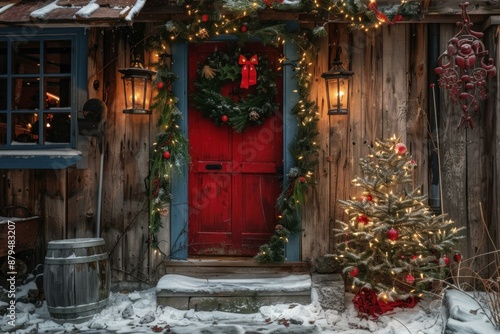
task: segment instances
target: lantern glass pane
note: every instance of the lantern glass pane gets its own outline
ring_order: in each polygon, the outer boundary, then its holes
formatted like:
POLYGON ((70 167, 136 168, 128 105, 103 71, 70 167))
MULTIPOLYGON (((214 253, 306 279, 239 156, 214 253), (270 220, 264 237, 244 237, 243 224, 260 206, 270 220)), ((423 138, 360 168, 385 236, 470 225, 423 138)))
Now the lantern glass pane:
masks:
POLYGON ((348 103, 349 81, 347 78, 335 78, 327 81, 328 85, 327 89, 329 89, 327 93, 329 106, 329 113, 332 114, 340 113, 342 114, 348 112, 348 103))

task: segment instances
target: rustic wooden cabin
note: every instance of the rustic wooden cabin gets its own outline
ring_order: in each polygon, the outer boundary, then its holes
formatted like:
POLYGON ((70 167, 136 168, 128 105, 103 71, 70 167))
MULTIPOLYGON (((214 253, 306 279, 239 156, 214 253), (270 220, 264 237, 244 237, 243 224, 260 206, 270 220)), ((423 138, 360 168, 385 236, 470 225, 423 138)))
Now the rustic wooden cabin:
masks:
MULTIPOLYGON (((0 85, 2 92, 0 102, 0 209, 24 207, 40 221, 32 265, 43 262, 48 242, 61 239, 103 237, 109 251, 112 281, 155 282, 172 266, 171 260, 199 259, 208 256, 220 259, 238 258, 252 268, 260 267, 253 258, 274 233, 277 220, 276 200, 290 181, 290 173, 300 158, 288 149, 307 119, 297 117, 292 110, 300 102, 298 90, 309 89, 308 98, 316 108, 315 164, 304 181, 308 186, 300 214, 300 232, 292 234, 286 246, 286 262, 307 266, 334 250, 335 238, 332 230, 337 220, 346 218, 336 201, 357 195, 350 182, 360 172, 358 163, 375 139, 396 135, 405 142, 418 164, 413 183, 429 196, 430 206, 449 215, 458 225, 467 227, 467 237, 460 247, 464 257, 493 249, 485 236, 485 225, 497 247, 500 242, 498 231, 500 174, 498 155, 500 121, 495 116, 500 107, 499 76, 488 79, 488 97, 472 117, 473 126, 460 126, 463 112, 453 104, 446 91, 437 87, 436 62, 460 27, 456 24, 462 20, 460 1, 413 1, 414 12, 396 16, 391 1, 359 1, 362 14, 378 15, 378 23, 362 21, 355 13, 328 13, 314 8, 288 9, 278 2, 267 2, 230 37, 210 36, 210 30, 189 31, 189 27, 215 20, 194 10, 196 3, 146 0, 98 1, 37 1, 19 0, 0 3, 0 85), (193 105, 197 64, 219 50, 228 54, 241 47, 242 55, 265 54, 270 71, 277 75, 275 81, 277 109, 260 126, 238 131, 203 116, 193 105), (171 196, 159 213, 161 225, 151 234, 152 152, 157 144, 162 108, 130 110, 126 104, 121 69, 129 68, 138 55, 146 68, 156 71, 155 64, 165 64, 176 77, 168 91, 177 101, 179 130, 189 142, 190 162, 171 174, 171 196), (291 35, 300 36, 304 30, 312 32, 304 37, 317 47, 304 64, 302 52, 290 39, 279 45, 237 44, 241 32, 250 31, 255 20, 269 27, 283 22, 291 35), (352 73, 349 110, 340 114, 329 112, 323 74, 330 69, 341 46, 340 63, 352 73), (173 34, 162 35, 163 52, 149 49, 146 42, 164 28, 173 34), (308 67, 308 81, 300 83, 296 75, 300 66, 308 67), (186 30, 176 30, 166 22, 181 22, 186 30)), ((469 1, 468 14, 492 59, 500 60, 500 2, 492 0, 469 1)), ((154 95, 164 88, 160 79, 152 77, 154 95)))

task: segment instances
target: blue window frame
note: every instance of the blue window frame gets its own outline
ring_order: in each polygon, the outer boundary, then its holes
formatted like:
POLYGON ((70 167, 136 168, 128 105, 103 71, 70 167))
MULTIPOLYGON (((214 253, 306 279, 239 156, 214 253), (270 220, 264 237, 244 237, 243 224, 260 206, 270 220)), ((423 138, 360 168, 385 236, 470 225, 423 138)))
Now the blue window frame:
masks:
MULTIPOLYGON (((65 164, 55 164, 62 168, 69 163, 74 163, 74 158, 79 154, 71 151, 76 147, 78 102, 87 91, 87 40, 83 29, 37 29, 25 27, 21 28, 0 30, 0 168, 15 168, 16 163, 9 160, 16 157, 25 158, 23 151, 35 161, 46 159, 48 155, 52 159, 65 156, 65 164), (46 154, 32 153, 37 150, 46 152, 46 154), (68 156, 74 157, 68 160, 68 156)), ((39 164, 37 168, 45 168, 39 164)))

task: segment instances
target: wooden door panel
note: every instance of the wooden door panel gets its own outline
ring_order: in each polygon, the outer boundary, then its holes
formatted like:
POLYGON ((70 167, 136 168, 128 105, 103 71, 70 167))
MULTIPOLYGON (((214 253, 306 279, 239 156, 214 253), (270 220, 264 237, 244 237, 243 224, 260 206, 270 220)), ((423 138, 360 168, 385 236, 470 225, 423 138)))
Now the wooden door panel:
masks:
MULTIPOLYGON (((247 128, 241 133, 236 133, 228 126, 216 126, 213 121, 203 117, 201 112, 193 108, 190 103, 188 120, 190 148, 192 163, 189 175, 189 255, 209 254, 253 256, 257 254, 259 246, 268 242, 273 233, 277 218, 276 200, 281 190, 281 180, 283 153, 283 130, 281 113, 271 116, 260 126, 247 128)), ((189 92, 194 93, 193 83, 196 79, 196 70, 198 63, 217 49, 221 51, 228 47, 228 43, 204 43, 190 46, 189 74, 190 82, 189 92)), ((279 53, 274 48, 266 48, 270 62, 278 66, 279 53)), ((280 80, 277 80, 279 91, 281 92, 280 80)), ((277 101, 281 100, 281 94, 278 94, 277 101)))
POLYGON ((223 248, 228 247, 232 247, 232 223, 231 218, 232 214, 231 199, 231 190, 232 186, 231 177, 226 173, 201 173, 190 184, 189 194, 190 198, 190 213, 189 228, 199 232, 195 235, 190 234, 189 243, 195 253, 219 254, 222 250, 218 247, 214 247, 214 245, 223 245, 223 248))

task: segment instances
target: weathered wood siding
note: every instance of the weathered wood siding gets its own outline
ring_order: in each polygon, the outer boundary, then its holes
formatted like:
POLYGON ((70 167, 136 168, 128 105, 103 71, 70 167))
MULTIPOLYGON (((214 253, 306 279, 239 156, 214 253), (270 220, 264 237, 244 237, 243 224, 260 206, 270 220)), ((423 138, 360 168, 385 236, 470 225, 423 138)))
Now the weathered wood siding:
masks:
MULTIPOLYGON (((467 258, 494 250, 487 233, 498 243, 498 213, 497 196, 498 182, 497 149, 498 145, 496 116, 499 106, 498 80, 489 87, 491 96, 478 114, 474 116, 475 128, 458 128, 462 111, 449 100, 447 92, 442 90, 436 85, 434 93, 429 85, 437 82, 437 76, 433 74, 434 65, 428 58, 428 26, 419 24, 399 24, 366 33, 354 31, 347 45, 349 57, 343 61, 355 72, 350 115, 326 117, 326 106, 318 95, 322 123, 329 123, 329 137, 325 139, 327 129, 321 132, 320 166, 322 153, 328 152, 329 172, 329 182, 320 182, 312 192, 311 203, 306 205, 306 210, 322 210, 329 207, 329 219, 323 221, 311 220, 312 215, 305 214, 304 226, 321 232, 324 226, 333 227, 336 220, 346 219, 336 200, 359 196, 359 191, 350 187, 350 180, 359 173, 358 159, 366 155, 375 138, 384 138, 394 135, 402 138, 409 148, 418 165, 414 179, 414 187, 420 187, 423 194, 429 194, 429 182, 431 177, 429 157, 432 152, 439 153, 440 173, 432 176, 439 178, 440 191, 436 198, 442 212, 455 222, 457 227, 466 227, 466 237, 456 248, 467 258), (434 94, 438 97, 436 101, 438 124, 431 135, 430 117, 434 117, 434 94), (314 198, 325 192, 325 186, 330 189, 329 194, 316 204, 314 198)), ((458 31, 456 24, 439 24, 439 54, 446 50, 448 42, 458 31)), ((498 43, 497 26, 491 26, 483 39, 491 56, 499 59, 497 47, 498 43)), ((314 258, 321 255, 324 249, 308 242, 303 249, 303 258, 314 258)), ((483 256, 473 261, 475 270, 488 267, 489 258, 483 256)), ((330 36, 349 34, 343 26, 331 25, 330 36)), ((331 232, 330 251, 334 250, 335 238, 331 232)), ((319 179, 326 179, 324 169, 319 168, 319 179)))
MULTIPOLYGON (((329 37, 321 41, 319 54, 311 69, 313 77, 312 99, 319 105, 319 121, 317 184, 312 187, 304 211, 303 232, 301 236, 302 260, 312 259, 334 251, 335 239, 332 231, 336 220, 346 219, 337 200, 358 196, 360 192, 351 186, 351 180, 360 173, 358 161, 369 153, 368 148, 376 138, 386 138, 393 135, 400 136, 407 145, 418 164, 413 184, 428 195, 431 177, 429 157, 438 142, 441 164, 441 207, 457 224, 468 228, 468 236, 460 247, 465 257, 492 249, 486 243, 481 217, 482 213, 496 243, 500 245, 498 196, 500 168, 497 160, 500 141, 498 131, 500 124, 496 115, 500 107, 499 75, 491 87, 492 95, 476 119, 474 129, 457 129, 460 113, 437 87, 438 133, 430 134, 428 121, 433 111, 433 96, 429 84, 436 81, 428 58, 429 28, 428 24, 397 24, 366 32, 351 31, 343 24, 329 24, 329 37), (354 71, 350 113, 346 116, 328 116, 322 74, 329 69, 337 46, 341 46, 343 66, 354 71)), ((89 38, 88 49, 88 98, 99 98, 107 104, 103 153, 102 231, 110 256, 112 281, 141 280, 155 280, 162 272, 155 272, 159 257, 149 252, 147 199, 145 183, 148 176, 150 147, 156 132, 157 112, 151 116, 123 114, 122 85, 117 69, 129 65, 130 55, 126 32, 118 28, 88 29, 89 38), (100 83, 97 90, 93 85, 96 80, 100 83)), ((78 165, 64 170, 0 170, 0 207, 23 204, 44 218, 44 232, 40 237, 44 246, 49 240, 95 236, 96 227, 100 158, 98 138, 80 137, 79 148, 85 157, 78 165)), ((500 59, 498 27, 492 25, 486 32, 485 41, 492 57, 500 59)), ((448 41, 458 30, 454 23, 437 25, 440 36, 440 52, 444 51, 448 41)), ((168 253, 168 217, 163 234, 159 236, 164 253, 168 253)), ((42 261, 45 253, 42 248, 38 254, 42 261)))
POLYGON ((426 29, 425 25, 395 25, 367 32, 354 31, 350 32, 346 25, 330 25, 329 34, 329 45, 323 45, 313 72, 313 77, 318 77, 327 70, 327 47, 334 53, 338 45, 343 49, 342 58, 345 68, 354 71, 350 113, 346 115, 327 116, 327 105, 324 100, 324 80, 316 80, 317 87, 312 92, 320 109, 320 139, 319 165, 317 173, 318 183, 312 191, 306 207, 303 224, 304 228, 302 255, 304 259, 315 258, 333 250, 335 242, 332 231, 336 221, 347 219, 338 204, 338 200, 360 195, 360 189, 352 188, 350 181, 361 172, 358 161, 369 153, 368 147, 378 138, 387 138, 394 135, 401 137, 408 147, 418 164, 415 174, 414 187, 420 187, 425 193, 428 189, 427 172, 428 148, 427 133, 427 106, 426 29), (325 243, 310 242, 307 236, 313 232, 319 241, 324 232, 329 234, 329 248, 325 250, 325 243), (317 212, 329 212, 328 217, 317 212), (315 212, 315 216, 308 211, 315 212))

